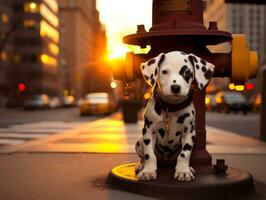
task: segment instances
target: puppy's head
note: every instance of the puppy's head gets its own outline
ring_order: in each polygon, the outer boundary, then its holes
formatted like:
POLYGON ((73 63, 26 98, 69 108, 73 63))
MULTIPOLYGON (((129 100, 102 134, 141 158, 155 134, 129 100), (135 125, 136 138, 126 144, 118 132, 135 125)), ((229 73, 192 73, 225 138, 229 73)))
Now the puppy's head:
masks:
POLYGON ((214 65, 192 54, 186 54, 182 52, 177 51, 173 51, 166 54, 162 53, 156 57, 151 59, 146 62, 141 64, 141 69, 145 80, 149 85, 153 87, 157 84, 159 92, 164 98, 172 101, 184 99, 188 94, 192 84, 194 80, 197 87, 201 90, 207 85, 211 78, 214 70, 214 65))

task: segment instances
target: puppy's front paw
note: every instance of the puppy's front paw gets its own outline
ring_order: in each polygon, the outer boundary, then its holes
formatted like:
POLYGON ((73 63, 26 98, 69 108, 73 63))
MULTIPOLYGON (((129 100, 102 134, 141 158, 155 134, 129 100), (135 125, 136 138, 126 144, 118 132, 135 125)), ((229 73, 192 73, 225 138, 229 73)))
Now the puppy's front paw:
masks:
POLYGON ((181 169, 176 169, 174 178, 179 181, 187 181, 185 182, 193 181, 195 178, 195 170, 191 167, 187 168, 181 169))
POLYGON ((151 180, 155 180, 157 177, 156 169, 155 168, 151 168, 145 167, 137 174, 137 178, 140 180, 150 181, 151 180))

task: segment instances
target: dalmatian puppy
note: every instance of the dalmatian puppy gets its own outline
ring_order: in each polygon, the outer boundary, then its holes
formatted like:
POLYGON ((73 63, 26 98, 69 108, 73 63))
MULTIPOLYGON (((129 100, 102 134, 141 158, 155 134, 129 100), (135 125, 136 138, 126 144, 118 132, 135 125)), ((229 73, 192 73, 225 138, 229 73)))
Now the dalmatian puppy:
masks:
POLYGON ((145 80, 153 89, 153 95, 150 99, 146 107, 144 115, 144 125, 141 138, 137 142, 135 147, 137 155, 140 157, 140 163, 136 169, 136 175, 139 180, 155 180, 157 176, 156 172, 157 168, 157 161, 163 162, 168 161, 176 162, 174 178, 179 181, 191 181, 195 179, 195 172, 193 168, 189 166, 191 153, 195 139, 195 109, 192 101, 193 93, 191 87, 194 83, 199 90, 203 89, 208 83, 214 71, 214 65, 192 54, 188 54, 178 51, 173 51, 166 54, 162 53, 156 57, 151 59, 145 63, 141 63, 141 70, 145 80))

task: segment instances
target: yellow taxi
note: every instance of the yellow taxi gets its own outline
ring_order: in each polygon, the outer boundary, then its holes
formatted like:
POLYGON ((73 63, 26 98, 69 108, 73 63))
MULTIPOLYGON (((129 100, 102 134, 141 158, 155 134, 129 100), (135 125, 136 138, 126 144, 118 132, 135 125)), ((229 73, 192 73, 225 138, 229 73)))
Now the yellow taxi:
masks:
POLYGON ((115 101, 113 99, 108 93, 102 92, 99 92, 95 93, 90 93, 86 95, 85 100, 84 98, 80 105, 80 114, 81 116, 93 114, 109 114, 115 111, 116 107, 115 101))

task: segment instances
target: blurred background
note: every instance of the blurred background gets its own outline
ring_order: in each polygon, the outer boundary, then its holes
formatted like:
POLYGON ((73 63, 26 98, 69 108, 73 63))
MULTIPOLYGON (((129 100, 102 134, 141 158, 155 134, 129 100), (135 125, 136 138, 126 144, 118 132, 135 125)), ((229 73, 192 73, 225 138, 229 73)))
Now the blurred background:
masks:
MULTIPOLYGON (((147 30, 151 27, 152 11, 152 0, 97 0, 0 0, 0 101, 1 117, 0 124, 2 128, 17 124, 51 120, 75 121, 92 120, 92 116, 101 117, 97 114, 109 114, 119 110, 123 99, 132 99, 133 104, 128 105, 127 111, 131 109, 134 115, 133 122, 142 118, 137 116, 146 104, 151 92, 143 80, 138 80, 131 84, 114 81, 110 66, 117 62, 122 62, 127 51, 148 52, 150 48, 142 49, 135 46, 123 45, 122 36, 136 32, 138 24, 144 24, 147 30)), ((211 21, 217 21, 219 29, 228 31, 232 33, 241 33, 246 34, 251 50, 258 51, 260 68, 256 78, 242 85, 235 85, 226 78, 216 78, 212 80, 207 89, 206 104, 208 112, 207 117, 207 124, 216 127, 255 137, 259 134, 259 113, 262 102, 261 95, 261 70, 266 62, 266 6, 262 4, 242 4, 221 0, 205 0, 204 5, 204 21, 207 25, 211 21), (235 127, 235 124, 245 122, 248 126, 235 127)), ((228 43, 220 45, 207 47, 213 52, 226 52, 230 51, 228 43)))

